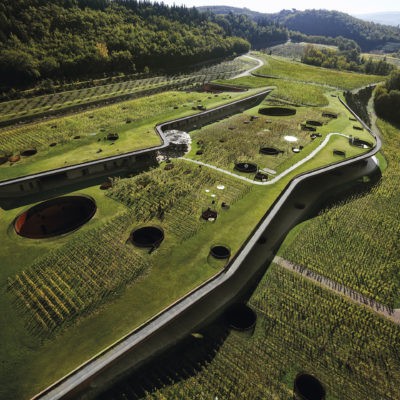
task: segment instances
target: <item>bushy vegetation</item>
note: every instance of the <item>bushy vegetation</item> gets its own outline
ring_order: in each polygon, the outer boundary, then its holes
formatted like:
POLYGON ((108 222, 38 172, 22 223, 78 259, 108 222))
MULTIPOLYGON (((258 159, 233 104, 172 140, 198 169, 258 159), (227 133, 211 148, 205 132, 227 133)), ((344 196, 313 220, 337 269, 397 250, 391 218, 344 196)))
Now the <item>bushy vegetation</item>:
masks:
POLYGON ((400 343, 400 330, 396 325, 376 317, 372 312, 282 269, 273 264, 249 302, 250 306, 257 311, 258 319, 255 333, 251 338, 221 329, 205 330, 203 338, 187 340, 184 345, 141 372, 128 378, 103 395, 100 399, 132 399, 141 398, 150 399, 179 398, 186 399, 205 398, 205 392, 213 398, 236 399, 288 399, 293 397, 293 384, 296 374, 304 371, 317 377, 325 387, 328 399, 354 400, 396 398, 400 395, 399 388, 396 382, 400 373, 400 364, 396 348, 400 343))
POLYGON ((2 86, 8 87, 34 83, 41 79, 74 79, 95 76, 100 74, 121 71, 130 72, 181 66, 212 59, 243 53, 249 51, 249 44, 246 40, 228 35, 223 28, 196 10, 177 6, 169 7, 161 3, 153 4, 147 1, 70 0, 59 0, 51 2, 39 0, 23 0, 11 1, 7 0, 0 5, 0 73, 3 79, 2 86))
POLYGON ((376 90, 375 93, 374 103, 377 114, 382 118, 388 121, 396 123, 400 123, 400 70, 394 70, 383 85, 379 85, 376 90))

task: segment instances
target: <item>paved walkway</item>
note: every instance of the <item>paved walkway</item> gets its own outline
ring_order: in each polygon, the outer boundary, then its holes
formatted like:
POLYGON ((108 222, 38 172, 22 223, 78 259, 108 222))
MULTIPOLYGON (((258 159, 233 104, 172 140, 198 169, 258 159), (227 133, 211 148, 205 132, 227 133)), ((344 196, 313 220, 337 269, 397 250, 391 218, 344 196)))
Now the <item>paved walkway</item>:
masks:
POLYGON ((273 262, 290 271, 300 274, 305 278, 349 299, 357 304, 365 306, 376 313, 389 319, 397 324, 400 324, 400 309, 393 309, 359 293, 359 292, 340 284, 305 267, 294 263, 276 255, 273 262))
POLYGON ((256 181, 242 176, 215 166, 210 164, 204 163, 200 161, 195 160, 184 157, 180 157, 187 161, 213 169, 223 173, 245 181, 257 185, 271 185, 277 182, 282 178, 290 173, 301 165, 313 158, 314 156, 326 146, 329 141, 330 137, 334 135, 342 136, 348 138, 350 136, 339 133, 329 133, 325 138, 322 143, 307 156, 287 169, 283 172, 272 179, 265 182, 256 181))

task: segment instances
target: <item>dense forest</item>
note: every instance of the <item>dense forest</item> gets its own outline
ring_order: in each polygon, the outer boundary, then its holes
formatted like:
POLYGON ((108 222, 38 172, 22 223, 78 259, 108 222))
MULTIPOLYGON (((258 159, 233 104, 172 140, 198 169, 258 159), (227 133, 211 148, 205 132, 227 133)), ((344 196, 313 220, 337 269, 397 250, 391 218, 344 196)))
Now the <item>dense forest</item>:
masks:
MULTIPOLYGON (((304 11, 292 10, 283 10, 278 13, 270 14, 264 14, 253 12, 247 9, 240 9, 232 7, 222 6, 217 6, 213 7, 201 7, 202 10, 207 9, 217 14, 229 14, 227 13, 239 14, 243 13, 249 16, 255 21, 264 20, 284 26, 296 36, 296 33, 300 33, 310 36, 314 36, 335 38, 341 36, 345 38, 354 40, 360 47, 364 51, 369 51, 375 49, 384 49, 392 52, 400 48, 400 29, 397 27, 378 24, 361 20, 344 13, 336 11, 320 10, 308 10, 304 11)), ((303 40, 308 41, 306 35, 303 40)))
POLYGON ((182 6, 167 6, 162 3, 153 3, 149 1, 127 0, 5 0, 0 3, 0 87, 5 89, 9 86, 28 86, 44 80, 71 80, 122 72, 127 73, 144 72, 185 66, 244 53, 253 48, 265 47, 274 43, 286 41, 288 37, 287 30, 275 22, 267 21, 256 23, 249 17, 236 15, 218 16, 182 6))
POLYGON ((400 70, 394 70, 390 75, 384 84, 380 85, 376 88, 374 101, 375 105, 375 109, 378 115, 382 118, 388 121, 395 123, 400 124, 400 70))
POLYGON ((168 7, 162 4, 131 0, 52 0, 5 0, 0 3, 0 86, 30 84, 42 79, 77 79, 112 72, 132 72, 164 67, 182 66, 186 65, 247 52, 251 46, 246 40, 228 35, 222 27, 194 9, 188 9, 184 7, 168 7))

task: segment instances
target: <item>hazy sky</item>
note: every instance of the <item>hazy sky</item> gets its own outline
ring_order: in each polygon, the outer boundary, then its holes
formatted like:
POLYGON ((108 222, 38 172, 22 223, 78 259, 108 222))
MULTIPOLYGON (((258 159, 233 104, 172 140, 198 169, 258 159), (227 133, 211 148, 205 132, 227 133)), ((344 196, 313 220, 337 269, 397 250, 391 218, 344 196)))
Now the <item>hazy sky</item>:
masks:
MULTIPOLYGON (((183 4, 189 7, 196 6, 219 5, 228 5, 236 7, 246 7, 254 11, 267 12, 275 12, 284 9, 290 9, 295 8, 299 10, 310 9, 314 8, 319 9, 323 8, 328 9, 333 9, 353 14, 358 14, 383 11, 400 11, 400 6, 398 0, 381 0, 377 1, 367 0, 347 0, 323 1, 310 0, 294 1, 288 0, 274 1, 252 0, 163 0, 164 3, 170 5, 174 4, 179 5, 183 4)), ((158 0, 160 3, 162 0, 158 0)))

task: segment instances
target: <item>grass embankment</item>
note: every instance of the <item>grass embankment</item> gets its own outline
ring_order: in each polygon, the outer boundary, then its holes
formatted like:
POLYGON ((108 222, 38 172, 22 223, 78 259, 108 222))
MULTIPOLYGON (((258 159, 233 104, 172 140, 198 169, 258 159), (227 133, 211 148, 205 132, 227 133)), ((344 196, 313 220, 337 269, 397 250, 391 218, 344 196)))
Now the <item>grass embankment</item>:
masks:
POLYGON ((270 96, 275 99, 301 105, 318 106, 324 106, 328 104, 327 97, 323 94, 328 90, 326 88, 309 83, 290 82, 283 79, 266 78, 247 76, 231 80, 217 81, 221 83, 239 85, 252 88, 258 88, 268 86, 276 87, 270 96))
POLYGON ((205 93, 166 92, 148 97, 125 102, 65 117, 58 118, 48 121, 0 130, 0 150, 16 154, 30 148, 37 148, 37 154, 29 157, 23 157, 16 163, 6 163, 0 166, 0 180, 4 180, 71 165, 156 146, 161 144, 161 140, 154 130, 154 125, 162 121, 195 113, 191 108, 200 105, 211 108, 248 95, 249 92, 223 95, 212 95, 205 93), (120 137, 114 142, 107 139, 107 133, 117 133, 120 137), (53 143, 57 143, 53 148, 49 145, 53 143))

